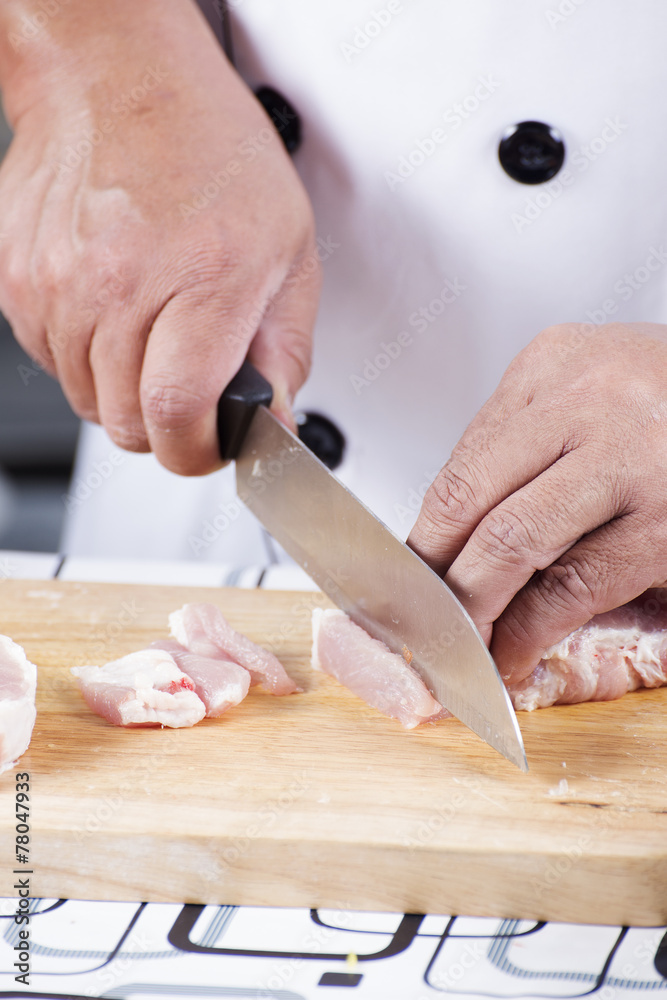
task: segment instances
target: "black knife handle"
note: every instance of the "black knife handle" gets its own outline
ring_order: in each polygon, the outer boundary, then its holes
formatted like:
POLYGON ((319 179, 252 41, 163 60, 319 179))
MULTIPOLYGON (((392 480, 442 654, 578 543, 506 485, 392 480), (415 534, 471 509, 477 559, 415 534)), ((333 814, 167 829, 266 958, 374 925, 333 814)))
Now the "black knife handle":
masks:
POLYGON ((257 407, 261 405, 269 406, 272 399, 273 391, 270 384, 247 359, 224 391, 218 403, 217 416, 217 428, 221 459, 232 460, 237 456, 257 407))

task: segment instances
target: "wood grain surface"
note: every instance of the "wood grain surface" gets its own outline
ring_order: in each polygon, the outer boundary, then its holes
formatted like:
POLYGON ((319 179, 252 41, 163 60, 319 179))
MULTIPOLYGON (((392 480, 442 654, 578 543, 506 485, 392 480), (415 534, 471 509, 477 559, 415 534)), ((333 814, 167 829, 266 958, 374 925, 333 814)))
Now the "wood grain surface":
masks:
MULTIPOLYGON (((310 670, 310 613, 315 604, 328 604, 321 594, 4 580, 0 585, 0 630, 21 643, 38 667, 38 713, 32 743, 16 769, 31 773, 31 886, 35 896, 322 907, 497 916, 649 926, 667 922, 667 690, 634 693, 618 702, 556 708, 519 715, 531 772, 525 776, 453 718, 409 732, 372 710, 331 679, 310 670), (305 693, 278 699, 254 688, 245 702, 223 717, 183 730, 121 730, 88 711, 69 667, 111 660, 167 634, 167 614, 188 600, 218 603, 233 625, 274 650, 305 693)), ((14 897, 14 770, 0 776, 0 895, 14 897)))

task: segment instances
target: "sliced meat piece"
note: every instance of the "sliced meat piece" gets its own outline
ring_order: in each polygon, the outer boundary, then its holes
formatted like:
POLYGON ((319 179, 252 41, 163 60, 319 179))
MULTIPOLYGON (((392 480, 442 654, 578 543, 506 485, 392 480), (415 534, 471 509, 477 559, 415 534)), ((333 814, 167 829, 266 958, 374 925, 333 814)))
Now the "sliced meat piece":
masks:
POLYGON ((313 613, 313 637, 312 666, 330 674, 355 694, 387 716, 397 719, 408 729, 420 724, 433 721, 449 714, 432 696, 417 673, 402 656, 395 654, 383 643, 373 638, 342 611, 331 609, 315 609, 313 613))
POLYGON ((0 772, 8 770, 28 748, 36 716, 35 702, 37 667, 28 660, 22 647, 6 636, 0 634, 0 772))
POLYGON ((163 726, 175 728, 193 726, 206 715, 205 705, 195 692, 193 682, 178 667, 169 652, 156 649, 147 649, 131 653, 102 667, 88 666, 71 668, 71 672, 78 678, 83 697, 90 708, 114 725, 130 727, 148 727, 163 726))
POLYGON ((520 683, 507 686, 515 708, 528 711, 557 704, 569 704, 587 701, 612 700, 640 687, 652 688, 667 684, 667 607, 665 591, 649 591, 618 609, 598 615, 548 650, 530 676, 520 683))
POLYGON ((249 672, 243 667, 230 660, 207 658, 191 652, 175 640, 160 640, 152 643, 150 649, 160 649, 169 653, 181 671, 192 680, 195 692, 205 705, 207 717, 220 717, 230 708, 240 703, 247 695, 251 680, 249 672))
POLYGON ((252 684, 260 684, 274 695, 286 695, 300 690, 288 675, 279 660, 272 654, 233 629, 216 606, 204 603, 186 605, 169 616, 171 634, 176 641, 193 653, 209 658, 231 660, 242 666, 251 674, 252 684))

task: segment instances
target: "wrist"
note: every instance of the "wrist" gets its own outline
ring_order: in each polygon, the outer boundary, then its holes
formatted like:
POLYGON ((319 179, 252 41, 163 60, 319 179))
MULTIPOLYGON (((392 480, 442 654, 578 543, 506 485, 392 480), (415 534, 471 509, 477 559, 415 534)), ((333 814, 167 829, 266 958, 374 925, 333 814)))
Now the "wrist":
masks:
POLYGON ((140 85, 143 76, 152 73, 152 80, 164 78, 166 65, 178 63, 185 50, 215 48, 214 39, 193 0, 114 0, 110 4, 97 0, 44 0, 36 7, 33 0, 3 0, 0 4, 0 86, 8 120, 13 127, 24 113, 37 103, 48 102, 53 95, 58 101, 64 90, 72 113, 92 103, 101 87, 107 97, 119 96, 130 85, 140 85))

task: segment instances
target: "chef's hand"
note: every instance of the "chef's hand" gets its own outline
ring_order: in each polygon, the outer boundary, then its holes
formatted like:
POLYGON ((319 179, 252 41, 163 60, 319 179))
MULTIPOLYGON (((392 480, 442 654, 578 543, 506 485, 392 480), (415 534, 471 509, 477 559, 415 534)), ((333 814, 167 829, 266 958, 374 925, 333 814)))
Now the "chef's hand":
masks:
POLYGON ((528 676, 546 649, 597 614, 621 605, 667 579, 667 327, 650 324, 592 326, 569 324, 546 329, 513 361, 493 396, 477 415, 428 492, 408 543, 448 582, 478 625, 504 677, 514 683, 528 676))
POLYGON ((161 463, 180 474, 201 474, 219 465, 215 435, 216 401, 247 353, 274 386, 276 412, 289 421, 291 398, 307 374, 320 279, 310 204, 280 139, 257 101, 232 70, 192 0, 69 0, 53 13, 24 0, 4 0, 0 9, 0 84, 15 137, 0 172, 0 305, 25 350, 59 380, 74 410, 85 419, 101 422, 117 445, 137 451, 153 450, 161 463))

